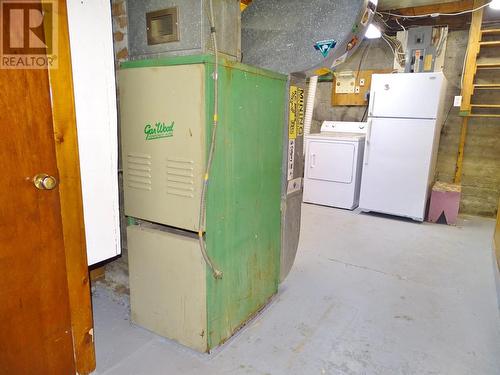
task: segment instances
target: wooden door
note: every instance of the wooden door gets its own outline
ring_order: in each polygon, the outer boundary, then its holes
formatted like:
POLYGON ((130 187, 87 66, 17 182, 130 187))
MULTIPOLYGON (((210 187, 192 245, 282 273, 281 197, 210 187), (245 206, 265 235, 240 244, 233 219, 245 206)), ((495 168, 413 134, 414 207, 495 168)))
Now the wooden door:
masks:
POLYGON ((0 122, 2 129, 0 140, 0 159, 3 164, 0 179, 0 272, 2 279, 0 286, 0 320, 4 337, 0 342, 0 372, 5 374, 36 373, 42 369, 53 374, 74 373, 72 336, 61 217, 58 190, 37 190, 32 179, 37 173, 44 172, 59 179, 57 168, 52 130, 52 117, 47 70, 0 70, 0 87, 7 88, 0 97, 0 122))
POLYGON ((61 0, 58 4, 59 65, 57 69, 0 69, 0 166, 0 328, 2 335, 0 342, 0 374, 87 374, 95 367, 90 299, 83 230, 83 222, 73 101, 65 2, 61 0), (37 189, 32 178, 40 172, 55 177, 59 184, 52 190, 37 189))

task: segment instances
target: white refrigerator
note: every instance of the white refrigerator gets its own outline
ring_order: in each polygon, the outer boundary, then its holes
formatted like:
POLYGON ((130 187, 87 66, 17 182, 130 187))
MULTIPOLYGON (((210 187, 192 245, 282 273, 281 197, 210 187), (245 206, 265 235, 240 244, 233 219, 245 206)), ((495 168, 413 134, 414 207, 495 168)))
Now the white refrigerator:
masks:
POLYGON ((411 218, 416 221, 424 221, 429 192, 434 178, 442 122, 443 106, 447 83, 443 73, 403 73, 374 75, 372 80, 366 141, 359 207, 366 212, 370 211, 411 218))

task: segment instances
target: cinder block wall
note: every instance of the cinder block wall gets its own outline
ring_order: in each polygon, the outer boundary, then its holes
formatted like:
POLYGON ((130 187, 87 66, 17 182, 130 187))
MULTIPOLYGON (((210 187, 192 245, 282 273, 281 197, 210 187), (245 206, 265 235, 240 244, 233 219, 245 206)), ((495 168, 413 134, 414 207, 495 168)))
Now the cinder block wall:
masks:
POLYGON ((116 60, 119 62, 128 59, 128 21, 126 9, 126 0, 112 0, 112 13, 113 29, 114 49, 116 60))
MULTIPOLYGON (((463 191, 461 205, 461 213, 465 214, 494 217, 497 211, 498 199, 500 192, 500 119, 483 119, 479 118, 470 120, 464 160, 464 171, 462 183, 463 191)), ((445 109, 449 115, 443 128, 438 156, 437 177, 441 181, 452 182, 454 177, 461 125, 462 120, 458 115, 458 108, 452 107, 454 96, 460 94, 460 85, 462 70, 468 38, 468 31, 455 31, 449 33, 444 72, 450 84, 445 109)), ((366 107, 331 107, 332 82, 319 83, 315 106, 314 121, 312 131, 319 131, 319 124, 325 120, 360 121, 366 107)), ((384 41, 382 39, 369 42, 372 44, 361 69, 390 69, 393 65, 393 58, 392 53, 384 41)), ((338 70, 358 70, 363 47, 362 45, 355 56, 338 70)), ((426 100, 416 92, 414 100, 426 100)), ((496 103, 500 103, 500 94, 491 93, 499 98, 496 103)))

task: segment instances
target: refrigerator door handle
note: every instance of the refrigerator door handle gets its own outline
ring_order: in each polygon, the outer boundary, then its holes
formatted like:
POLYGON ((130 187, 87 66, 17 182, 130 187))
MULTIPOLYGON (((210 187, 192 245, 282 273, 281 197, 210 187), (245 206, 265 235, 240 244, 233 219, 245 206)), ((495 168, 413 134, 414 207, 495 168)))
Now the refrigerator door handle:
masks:
POLYGON ((368 165, 369 161, 369 157, 371 144, 371 139, 372 123, 372 119, 369 119, 367 123, 366 142, 365 153, 364 164, 367 165, 368 165))
POLYGON ((311 155, 311 168, 315 168, 316 166, 316 155, 317 154, 313 153, 311 155))

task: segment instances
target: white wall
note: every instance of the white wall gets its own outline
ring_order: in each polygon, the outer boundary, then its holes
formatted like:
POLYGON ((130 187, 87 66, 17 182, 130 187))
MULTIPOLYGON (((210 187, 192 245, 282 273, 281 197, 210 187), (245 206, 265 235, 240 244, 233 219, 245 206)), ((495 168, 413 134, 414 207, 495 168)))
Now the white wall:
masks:
POLYGON ((97 263, 120 254, 119 204, 118 199, 118 149, 116 91, 110 1, 104 0, 69 0, 67 2, 76 113, 79 147, 88 265, 97 263))

